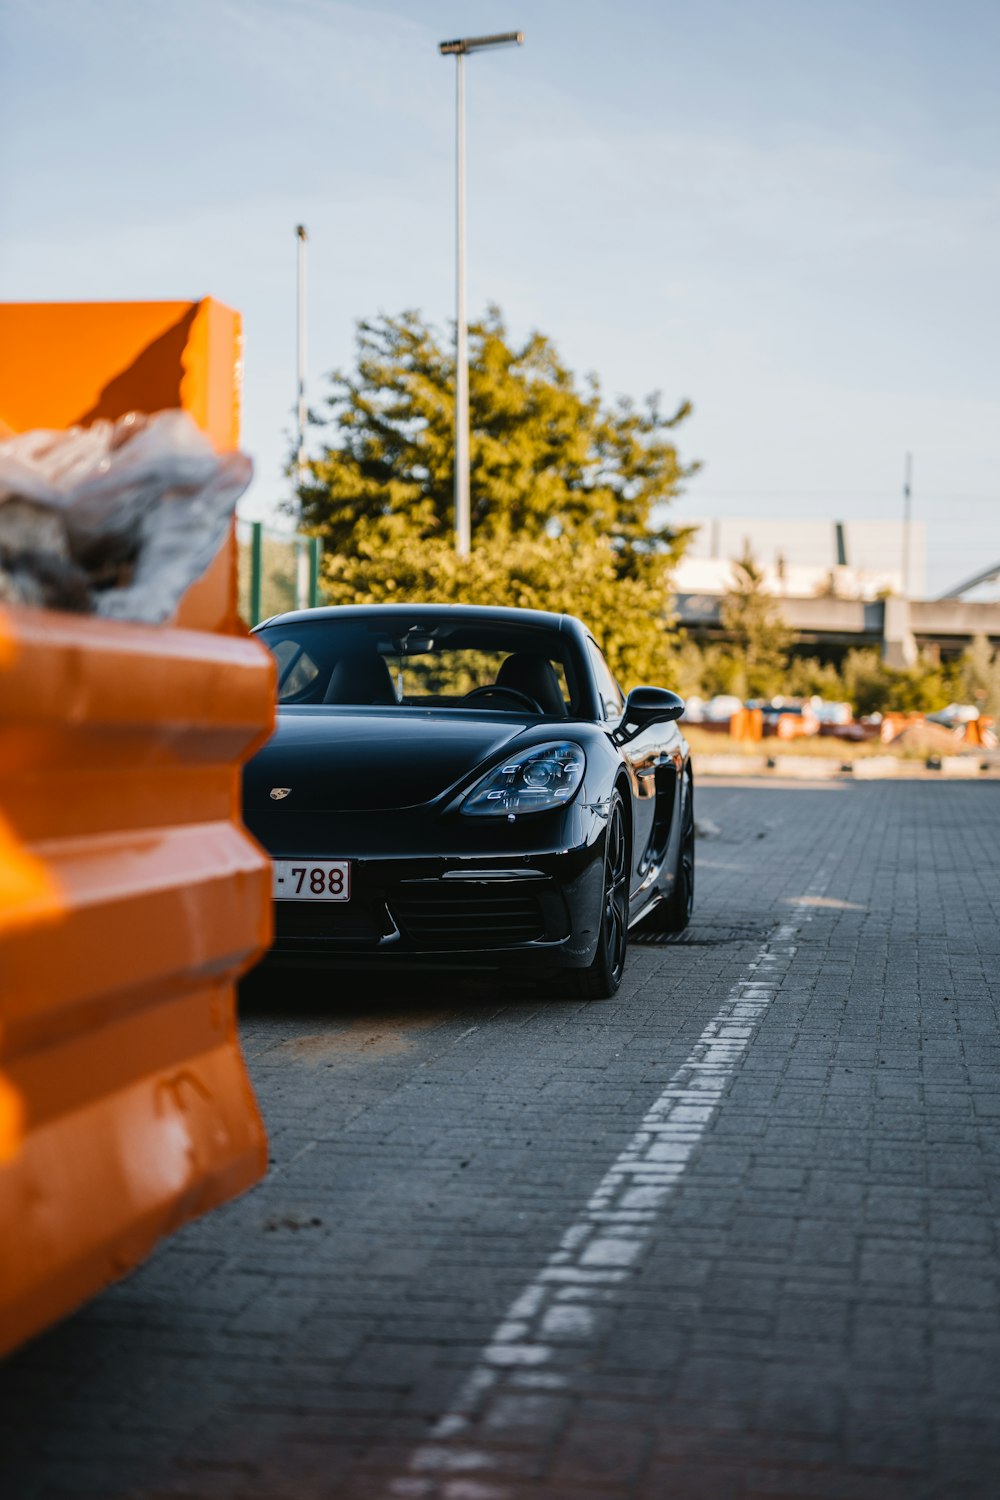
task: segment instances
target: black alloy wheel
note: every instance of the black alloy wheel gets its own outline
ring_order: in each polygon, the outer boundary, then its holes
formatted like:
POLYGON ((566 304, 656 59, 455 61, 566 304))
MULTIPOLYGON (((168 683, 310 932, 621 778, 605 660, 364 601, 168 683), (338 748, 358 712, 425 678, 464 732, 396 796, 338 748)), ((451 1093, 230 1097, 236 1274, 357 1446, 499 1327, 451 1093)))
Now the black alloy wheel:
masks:
POLYGON ((605 835, 604 872, 601 921, 596 954, 591 965, 574 976, 577 993, 585 998, 606 999, 614 995, 620 986, 625 964, 628 942, 628 917, 630 873, 629 840, 622 797, 617 789, 612 792, 605 835))

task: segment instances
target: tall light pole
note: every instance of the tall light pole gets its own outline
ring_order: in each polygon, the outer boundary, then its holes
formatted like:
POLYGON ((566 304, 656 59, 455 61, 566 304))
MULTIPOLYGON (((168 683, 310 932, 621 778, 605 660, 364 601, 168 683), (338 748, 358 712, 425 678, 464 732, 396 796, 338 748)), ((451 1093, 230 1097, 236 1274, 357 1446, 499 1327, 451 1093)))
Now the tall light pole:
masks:
POLYGON ((908 452, 905 456, 903 494, 904 507, 903 512, 903 545, 901 591, 904 599, 909 599, 911 582, 910 577, 910 544, 912 481, 912 455, 908 452))
POLYGON ((305 388, 306 344, 306 316, 305 307, 306 285, 306 254, 307 232, 304 224, 298 224, 295 231, 297 240, 297 328, 296 351, 297 373, 297 420, 296 475, 298 483, 302 480, 305 468, 305 434, 307 415, 305 388))
POLYGON ((465 284, 465 209, 464 92, 463 57, 474 52, 507 45, 522 45, 524 37, 523 31, 440 42, 440 55, 454 55, 456 60, 456 367, 455 400, 455 515, 456 550, 459 557, 469 557, 471 545, 471 517, 469 459, 468 349, 465 284))
MULTIPOLYGON (((307 421, 306 382, 306 257, 307 232, 304 224, 297 224, 295 230, 297 242, 297 268, 296 291, 297 313, 296 354, 297 375, 296 398, 297 427, 295 480, 297 487, 303 483, 306 471, 305 436, 307 421)), ((301 608, 317 603, 315 550, 319 543, 313 537, 307 545, 304 539, 298 538, 295 543, 296 569, 296 607, 301 608)))

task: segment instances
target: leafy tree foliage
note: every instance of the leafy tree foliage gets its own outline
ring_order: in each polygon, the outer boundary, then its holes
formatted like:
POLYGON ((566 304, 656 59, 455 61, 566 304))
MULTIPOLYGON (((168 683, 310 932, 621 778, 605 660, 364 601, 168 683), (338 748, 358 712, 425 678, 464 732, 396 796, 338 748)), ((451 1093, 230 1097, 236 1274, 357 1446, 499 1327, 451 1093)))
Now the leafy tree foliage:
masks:
MULTIPOLYGON (((641 407, 624 398, 607 408, 593 376, 581 392, 548 338, 535 332, 520 347, 512 344, 498 309, 492 307, 484 319, 470 327, 470 454, 473 546, 518 537, 559 536, 610 539, 625 571, 642 555, 673 556, 685 539, 664 523, 658 512, 692 468, 681 466, 670 432, 691 410, 687 402, 667 418, 654 394, 641 407)), ((411 537, 421 540, 450 537, 453 529, 454 460, 454 360, 416 311, 359 324, 356 369, 333 374, 329 403, 332 438, 300 492, 303 522, 326 537, 331 551, 345 553, 373 522, 393 517, 404 519, 411 537)))
POLYGON ((355 369, 333 373, 325 447, 300 487, 301 523, 326 541, 325 585, 330 601, 426 599, 528 605, 577 613, 591 625, 624 683, 671 680, 670 568, 690 535, 665 523, 665 508, 692 467, 680 463, 671 432, 690 410, 687 403, 666 417, 654 395, 639 406, 625 398, 607 406, 593 377, 580 389, 549 339, 536 332, 520 345, 511 341, 498 308, 470 329, 470 426, 472 557, 463 563, 454 554, 454 358, 416 311, 360 323, 355 369))
POLYGON ((844 689, 844 698, 853 704, 858 715, 890 712, 937 712, 952 699, 952 681, 948 669, 922 657, 909 668, 893 668, 885 665, 876 647, 850 650, 845 657, 841 673, 844 689))
POLYGON ((955 699, 976 705, 982 713, 1000 719, 1000 650, 994 650, 986 636, 977 636, 960 658, 955 679, 955 699))
MULTIPOLYGON (((1000 718, 1000 652, 993 652, 988 642, 976 642, 960 657, 944 665, 922 655, 912 667, 900 669, 887 666, 875 646, 848 650, 840 667, 813 657, 790 656, 776 673, 770 692, 792 697, 820 696, 830 701, 849 701, 859 716, 891 712, 937 712, 951 702, 973 703, 985 714, 1000 718)), ((721 693, 742 694, 745 681, 744 659, 729 644, 715 643, 700 647, 691 641, 683 641, 678 651, 675 680, 681 694, 708 697, 721 693)))
POLYGON ((720 618, 724 628, 732 638, 735 667, 732 691, 744 698, 768 697, 781 691, 787 667, 792 634, 780 619, 777 604, 765 588, 763 572, 746 550, 734 566, 734 583, 723 599, 720 618))
POLYGON ((782 691, 788 696, 799 697, 818 696, 832 702, 847 700, 845 686, 836 666, 830 662, 824 662, 815 657, 793 656, 789 663, 785 686, 782 691))
POLYGON ((368 529, 353 550, 327 558, 325 586, 329 603, 398 602, 410 600, 516 606, 573 613, 587 620, 604 649, 613 672, 626 690, 638 683, 669 683, 675 680, 675 644, 665 591, 653 595, 643 579, 619 576, 619 559, 609 541, 556 538, 514 538, 502 549, 493 544, 476 548, 467 560, 458 559, 451 538, 407 544, 385 522, 368 529))

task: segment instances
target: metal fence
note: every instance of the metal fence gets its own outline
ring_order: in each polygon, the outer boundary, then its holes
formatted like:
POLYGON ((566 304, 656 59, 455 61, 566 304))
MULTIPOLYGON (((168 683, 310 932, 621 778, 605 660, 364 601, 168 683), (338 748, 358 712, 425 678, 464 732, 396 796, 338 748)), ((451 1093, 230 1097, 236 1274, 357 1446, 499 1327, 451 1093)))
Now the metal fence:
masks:
POLYGON ((239 607, 241 616, 252 626, 278 613, 297 608, 314 607, 320 603, 319 578, 322 547, 320 538, 269 530, 260 522, 239 522, 237 528, 239 555, 239 607))

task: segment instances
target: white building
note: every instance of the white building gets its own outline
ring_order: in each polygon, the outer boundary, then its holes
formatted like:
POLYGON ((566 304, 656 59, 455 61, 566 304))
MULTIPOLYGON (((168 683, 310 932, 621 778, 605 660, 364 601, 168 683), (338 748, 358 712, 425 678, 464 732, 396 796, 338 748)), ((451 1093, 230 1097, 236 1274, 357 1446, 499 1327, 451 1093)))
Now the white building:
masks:
MULTIPOLYGON (((735 517, 674 524, 697 526, 697 532, 674 574, 673 587, 677 594, 723 594, 733 586, 733 563, 748 550, 764 573, 766 590, 776 596, 790 598, 832 594, 840 598, 869 600, 903 591, 903 530, 902 521, 866 520, 759 519, 735 517)), ((922 521, 910 523, 908 589, 910 598, 922 598, 925 586, 926 530, 922 521)))

